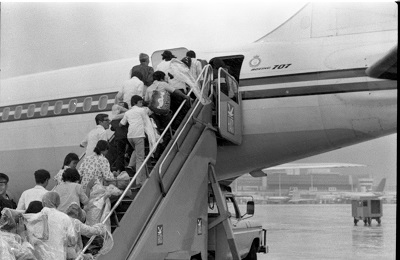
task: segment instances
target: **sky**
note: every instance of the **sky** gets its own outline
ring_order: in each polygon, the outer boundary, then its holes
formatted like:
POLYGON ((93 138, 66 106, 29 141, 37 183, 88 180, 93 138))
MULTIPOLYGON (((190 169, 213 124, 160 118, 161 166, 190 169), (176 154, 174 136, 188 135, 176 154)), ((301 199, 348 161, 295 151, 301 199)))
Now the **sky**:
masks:
MULTIPOLYGON (((265 35, 293 15, 305 5, 306 1, 230 1, 124 2, 120 3, 90 2, 83 3, 75 2, 1 2, 1 79, 6 78, 119 59, 137 57, 139 53, 144 52, 150 54, 156 50, 181 47, 195 50, 200 58, 202 52, 222 49, 253 42, 265 35)), ((303 162, 330 162, 357 163, 369 165, 364 170, 374 176, 377 182, 383 177, 388 177, 388 186, 397 182, 396 175, 397 133, 376 140, 301 160, 303 162)))

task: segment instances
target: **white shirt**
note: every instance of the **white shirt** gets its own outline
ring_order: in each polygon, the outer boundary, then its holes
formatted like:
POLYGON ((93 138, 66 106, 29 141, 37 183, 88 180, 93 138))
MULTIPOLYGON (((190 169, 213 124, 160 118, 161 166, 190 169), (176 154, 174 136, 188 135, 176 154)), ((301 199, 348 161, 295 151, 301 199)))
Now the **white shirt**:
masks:
POLYGON ((48 192, 49 191, 42 186, 38 185, 34 186, 36 187, 27 190, 22 193, 17 206, 17 210, 21 210, 25 211, 28 207, 31 202, 34 201, 42 201, 42 198, 44 194, 48 192))
POLYGON ((191 66, 189 70, 189 73, 193 76, 194 80, 197 80, 198 76, 201 74, 202 68, 200 61, 199 61, 195 58, 191 58, 191 66))
POLYGON ((120 123, 125 126, 128 121, 129 124, 127 138, 134 138, 145 137, 144 126, 147 115, 147 111, 146 108, 135 106, 134 105, 131 109, 126 112, 125 113, 123 118, 120 123))
POLYGON ((107 133, 103 126, 99 125, 97 125, 95 129, 91 130, 86 137, 81 143, 82 146, 86 146, 86 157, 91 155, 94 154, 94 148, 96 147, 97 143, 99 140, 103 140, 107 141, 107 133))
POLYGON ((117 95, 122 97, 123 98, 123 102, 127 103, 130 108, 131 106, 131 100, 132 96, 137 95, 143 97, 144 89, 144 83, 136 77, 132 77, 131 79, 123 82, 121 90, 119 91, 117 95))
POLYGON ((169 72, 171 60, 169 61, 162 60, 158 65, 156 69, 156 71, 161 71, 165 73, 169 80, 168 72, 169 72))

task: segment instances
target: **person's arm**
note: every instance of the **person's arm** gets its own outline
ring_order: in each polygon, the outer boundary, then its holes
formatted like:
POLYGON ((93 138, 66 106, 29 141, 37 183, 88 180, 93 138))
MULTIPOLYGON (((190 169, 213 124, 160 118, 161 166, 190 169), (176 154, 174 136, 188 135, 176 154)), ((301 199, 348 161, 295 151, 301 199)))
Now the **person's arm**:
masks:
POLYGON ((126 125, 127 121, 126 115, 125 113, 122 119, 119 123, 119 126, 122 126, 126 125))
POLYGON ((88 135, 86 135, 84 140, 80 143, 80 147, 84 148, 85 147, 87 146, 88 142, 88 135))
POLYGON ((106 233, 106 228, 104 224, 100 223, 96 224, 92 226, 87 225, 76 219, 73 221, 76 223, 74 224, 79 226, 80 234, 86 236, 86 237, 90 237, 94 235, 102 235, 106 233))
POLYGON ((187 102, 190 102, 190 97, 184 94, 181 90, 177 89, 176 89, 172 92, 178 96, 180 96, 182 98, 187 100, 187 102))
POLYGON ((103 159, 101 163, 100 164, 101 171, 104 179, 114 179, 115 175, 111 172, 110 167, 109 161, 104 157, 101 159, 103 159))
POLYGON ((81 185, 77 185, 78 195, 80 199, 80 203, 82 203, 84 205, 88 204, 89 200, 88 196, 87 196, 83 190, 82 186, 81 185))
POLYGON ((115 98, 114 104, 118 104, 118 103, 123 101, 123 93, 121 89, 117 94, 115 98))

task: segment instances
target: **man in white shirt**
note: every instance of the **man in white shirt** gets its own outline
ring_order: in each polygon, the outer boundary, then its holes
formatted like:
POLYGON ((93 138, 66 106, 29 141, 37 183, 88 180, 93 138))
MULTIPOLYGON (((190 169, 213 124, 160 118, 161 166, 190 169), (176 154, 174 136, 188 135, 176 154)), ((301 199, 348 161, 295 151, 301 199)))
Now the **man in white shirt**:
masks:
POLYGON ((131 101, 132 96, 137 95, 143 97, 145 92, 142 73, 138 71, 133 71, 131 75, 131 79, 128 80, 123 82, 122 85, 121 89, 117 94, 115 100, 115 104, 117 104, 120 102, 125 102, 131 107, 130 103, 131 101))
POLYGON ((109 116, 106 114, 100 114, 96 115, 95 120, 97 125, 95 129, 91 130, 82 142, 81 141, 80 147, 84 148, 85 146, 86 148, 85 156, 89 156, 94 154, 94 148, 96 147, 97 143, 99 140, 103 140, 108 141, 107 134, 106 130, 109 128, 110 124, 109 116))
MULTIPOLYGON (((128 167, 132 168, 136 165, 136 171, 137 173, 144 160, 145 156, 145 150, 144 146, 145 136, 145 126, 146 118, 144 118, 148 116, 146 109, 142 107, 143 105, 143 97, 136 95, 131 98, 131 109, 126 112, 125 113, 123 118, 120 122, 120 126, 126 125, 128 122, 129 124, 127 137, 129 142, 134 149, 132 153, 128 167)), ((137 178, 137 183, 141 184, 145 181, 146 177, 143 170, 142 170, 137 178)))
POLYGON ((32 188, 27 190, 22 193, 17 206, 17 210, 24 212, 32 201, 42 201, 42 196, 49 191, 46 188, 48 184, 50 177, 50 175, 48 171, 43 169, 38 169, 40 170, 35 171, 34 175, 35 177, 36 186, 32 188))

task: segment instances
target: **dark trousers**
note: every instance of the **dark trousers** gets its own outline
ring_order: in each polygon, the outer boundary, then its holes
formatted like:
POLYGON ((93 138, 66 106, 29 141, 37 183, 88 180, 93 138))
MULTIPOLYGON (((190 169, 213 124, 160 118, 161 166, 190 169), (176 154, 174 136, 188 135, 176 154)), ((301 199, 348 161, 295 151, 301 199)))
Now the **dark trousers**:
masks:
POLYGON ((117 169, 122 171, 123 170, 125 169, 125 154, 127 153, 130 155, 132 153, 133 149, 129 143, 127 138, 121 138, 123 139, 119 139, 115 140, 117 152, 116 162, 115 164, 117 169), (128 152, 127 150, 128 148, 128 152))
MULTIPOLYGON (((172 114, 170 113, 166 115, 160 115, 153 113, 151 116, 154 120, 157 126, 157 129, 160 135, 161 135, 163 131, 164 131, 171 119, 172 118, 172 114)), ((159 158, 166 147, 171 138, 171 136, 170 131, 167 131, 163 138, 163 142, 159 144, 153 156, 157 159, 159 158)))

